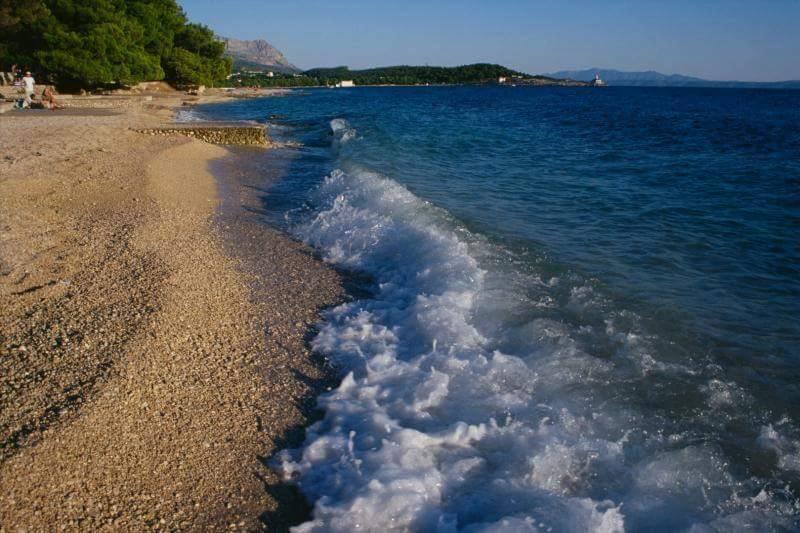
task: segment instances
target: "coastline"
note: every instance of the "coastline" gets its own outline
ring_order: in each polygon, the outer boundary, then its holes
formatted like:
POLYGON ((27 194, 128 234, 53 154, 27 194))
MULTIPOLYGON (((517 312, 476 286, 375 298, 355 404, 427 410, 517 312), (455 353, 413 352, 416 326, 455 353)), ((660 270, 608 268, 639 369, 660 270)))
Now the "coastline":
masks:
POLYGON ((326 376, 311 356, 304 340, 320 309, 342 297, 338 277, 300 244, 247 218, 234 201, 225 202, 208 167, 211 161, 230 156, 226 149, 183 137, 149 137, 129 130, 166 121, 180 103, 178 97, 129 104, 120 112, 5 114, 0 138, 6 150, 0 163, 0 270, 1 334, 0 411, 0 524, 15 529, 45 529, 57 524, 72 528, 162 529, 278 529, 306 516, 306 505, 266 467, 263 460, 302 431, 312 399, 326 376))

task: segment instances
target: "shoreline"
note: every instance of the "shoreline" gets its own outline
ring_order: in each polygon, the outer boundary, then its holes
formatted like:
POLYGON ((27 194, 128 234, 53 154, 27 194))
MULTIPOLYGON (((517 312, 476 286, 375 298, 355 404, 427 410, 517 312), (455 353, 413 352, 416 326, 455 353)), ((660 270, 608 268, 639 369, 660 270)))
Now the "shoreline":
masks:
POLYGON ((221 181, 209 169, 209 162, 233 157, 229 150, 183 137, 150 137, 128 129, 163 122, 181 102, 174 98, 131 103, 121 113, 5 114, 0 119, 8 124, 0 135, 7 150, 0 162, 0 301, 5 310, 1 319, 0 414, 0 524, 15 529, 45 529, 57 524, 75 528, 156 529, 234 528, 247 530, 286 527, 307 517, 308 507, 266 467, 264 459, 302 434, 312 400, 326 377, 305 344, 320 309, 342 298, 339 277, 297 242, 248 218, 244 208, 236 209, 236 187, 229 187, 223 199, 221 181))

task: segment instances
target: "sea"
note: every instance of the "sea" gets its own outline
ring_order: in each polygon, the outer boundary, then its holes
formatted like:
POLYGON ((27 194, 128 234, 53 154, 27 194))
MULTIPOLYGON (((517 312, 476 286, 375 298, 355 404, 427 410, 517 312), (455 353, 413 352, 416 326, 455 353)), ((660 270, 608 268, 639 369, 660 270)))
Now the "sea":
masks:
POLYGON ((306 243, 350 281, 350 298, 325 312, 310 343, 341 380, 317 398, 321 418, 308 428, 303 444, 273 456, 271 465, 306 496, 314 511, 295 531, 577 532, 662 531, 800 531, 800 91, 679 88, 550 88, 465 85, 461 87, 392 87, 296 90, 285 95, 195 107, 181 116, 185 120, 242 120, 263 123, 279 146, 271 151, 241 150, 240 156, 258 159, 261 220, 306 243))

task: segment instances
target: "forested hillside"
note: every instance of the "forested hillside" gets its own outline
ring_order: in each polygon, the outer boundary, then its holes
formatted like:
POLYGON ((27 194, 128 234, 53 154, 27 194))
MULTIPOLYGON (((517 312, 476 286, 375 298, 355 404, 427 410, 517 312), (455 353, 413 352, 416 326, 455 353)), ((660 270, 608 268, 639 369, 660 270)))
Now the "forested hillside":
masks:
POLYGON ((305 72, 306 76, 317 79, 323 85, 344 80, 353 80, 359 85, 371 85, 390 84, 407 85, 431 83, 438 84, 478 83, 490 81, 496 81, 500 77, 510 77, 523 74, 499 65, 482 63, 455 67, 415 66, 400 66, 384 67, 361 70, 351 70, 347 67, 323 68, 312 69, 305 72))
POLYGON ((268 75, 263 73, 239 72, 229 82, 236 86, 287 87, 318 86, 333 86, 344 80, 352 80, 357 86, 384 85, 407 85, 480 84, 501 82, 501 78, 505 78, 503 82, 512 85, 547 86, 562 85, 574 86, 586 85, 585 83, 527 74, 512 70, 501 65, 480 63, 455 67, 416 66, 397 66, 374 68, 362 70, 350 70, 347 66, 328 68, 317 68, 306 71, 301 74, 278 74, 268 75))
POLYGON ((165 80, 176 85, 211 84, 226 77, 230 70, 230 59, 223 57, 225 45, 215 39, 213 31, 204 26, 188 22, 186 15, 175 0, 0 0, 0 68, 6 69, 14 63, 62 86, 73 87, 89 87, 131 84, 146 80, 165 80))

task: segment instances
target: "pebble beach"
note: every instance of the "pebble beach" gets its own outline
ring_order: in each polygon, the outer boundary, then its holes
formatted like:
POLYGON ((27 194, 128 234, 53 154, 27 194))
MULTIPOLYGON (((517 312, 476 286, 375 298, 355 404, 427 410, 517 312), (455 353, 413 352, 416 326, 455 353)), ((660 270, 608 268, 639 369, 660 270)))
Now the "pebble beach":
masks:
POLYGON ((266 463, 278 447, 298 442, 318 390, 328 379, 322 365, 311 357, 306 341, 321 309, 342 299, 340 277, 297 242, 248 218, 229 183, 225 208, 208 163, 232 157, 225 148, 182 136, 150 136, 136 132, 168 122, 182 99, 164 95, 148 100, 135 98, 112 109, 10 112, 0 115, 0 457, 0 531, 107 528, 117 530, 166 529, 283 529, 306 518, 308 506, 296 491, 282 485, 266 463))

